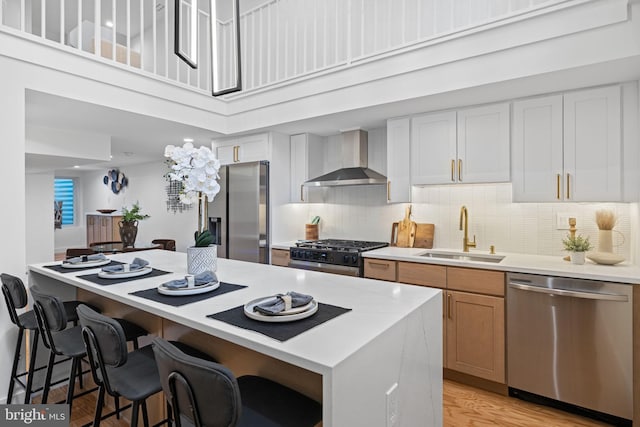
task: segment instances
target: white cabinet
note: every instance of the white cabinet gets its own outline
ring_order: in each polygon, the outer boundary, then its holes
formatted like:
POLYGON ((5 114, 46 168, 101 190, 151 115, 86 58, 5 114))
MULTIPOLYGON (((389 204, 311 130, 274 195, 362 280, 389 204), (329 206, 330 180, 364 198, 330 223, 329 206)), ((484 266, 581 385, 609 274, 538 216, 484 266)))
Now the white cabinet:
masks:
POLYGON ((457 176, 458 182, 471 183, 506 182, 510 181, 510 126, 509 103, 500 103, 457 111, 457 176))
POLYGON ((514 102, 513 147, 513 200, 519 202, 580 201, 622 201, 622 168, 620 88, 615 86, 587 90, 514 102))
POLYGON ((387 121, 387 203, 402 203, 411 201, 411 182, 410 167, 411 149, 410 145, 411 137, 411 122, 409 118, 396 118, 387 121))
POLYGON ((509 103, 501 103, 455 111, 433 113, 417 116, 412 119, 411 132, 411 181, 412 185, 459 183, 505 182, 510 180, 509 103))
POLYGON ((290 203, 316 202, 318 195, 318 189, 304 186, 304 182, 322 174, 323 152, 322 138, 316 135, 308 134, 299 134, 290 136, 290 203))
POLYGON ((620 201, 622 196, 621 175, 622 177, 620 101, 620 88, 615 86, 569 93, 564 96, 564 156, 565 200, 586 201, 620 201))
POLYGON ((440 184, 457 182, 455 171, 456 163, 456 111, 432 113, 416 116, 411 119, 411 184, 440 184))
POLYGON ((513 199, 517 202, 547 202, 560 200, 562 196, 563 152, 562 136, 563 130, 563 101, 561 95, 557 95, 514 102, 513 107, 512 179, 513 185, 513 199))
POLYGON ((263 134, 248 135, 235 138, 214 141, 213 146, 216 151, 216 154, 222 165, 226 165, 236 163, 248 162, 266 160, 270 160, 269 133, 261 133, 263 134))

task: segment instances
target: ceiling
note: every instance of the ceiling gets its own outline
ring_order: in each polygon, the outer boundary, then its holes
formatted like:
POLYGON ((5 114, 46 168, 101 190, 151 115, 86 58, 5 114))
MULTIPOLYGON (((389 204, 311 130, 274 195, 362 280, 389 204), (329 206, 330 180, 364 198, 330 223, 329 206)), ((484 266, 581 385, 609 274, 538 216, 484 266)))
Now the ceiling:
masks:
POLYGON ((83 161, 82 159, 52 156, 28 156, 26 166, 28 172, 37 172, 68 169, 78 165, 84 170, 144 163, 164 159, 164 147, 169 144, 182 145, 184 138, 193 138, 195 145, 209 145, 213 138, 220 137, 219 133, 179 123, 70 99, 34 91, 28 91, 26 97, 26 120, 27 126, 33 125, 58 129, 111 136, 111 161, 99 163, 83 161))

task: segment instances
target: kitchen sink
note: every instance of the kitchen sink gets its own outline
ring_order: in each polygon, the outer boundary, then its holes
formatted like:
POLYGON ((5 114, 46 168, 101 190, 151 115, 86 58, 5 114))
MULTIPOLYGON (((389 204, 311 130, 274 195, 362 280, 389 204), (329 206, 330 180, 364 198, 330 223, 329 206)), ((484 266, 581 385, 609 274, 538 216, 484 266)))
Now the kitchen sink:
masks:
POLYGON ((500 255, 482 254, 476 254, 457 252, 435 252, 431 251, 421 254, 420 256, 432 258, 437 259, 448 259, 464 261, 485 262, 493 263, 497 263, 501 262, 505 257, 500 255))

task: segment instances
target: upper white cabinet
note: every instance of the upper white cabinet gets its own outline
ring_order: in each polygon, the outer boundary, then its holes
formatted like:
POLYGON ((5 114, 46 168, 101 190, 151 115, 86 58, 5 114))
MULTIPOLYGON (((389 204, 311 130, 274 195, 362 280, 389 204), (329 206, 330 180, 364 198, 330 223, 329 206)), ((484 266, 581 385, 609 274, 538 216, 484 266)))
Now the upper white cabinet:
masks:
POLYGON ((509 103, 501 103, 458 111, 457 120, 457 176, 458 182, 471 183, 506 182, 510 181, 510 126, 509 103))
POLYGON ((411 183, 415 185, 455 183, 481 183, 510 181, 509 103, 501 103, 455 111, 433 113, 417 116, 412 119, 411 130, 411 183))
POLYGON ((543 202, 560 200, 563 196, 561 179, 563 172, 563 102, 562 95, 558 95, 513 102, 513 113, 512 176, 514 201, 525 202, 537 201, 543 202))
POLYGON ((564 96, 564 158, 565 200, 588 201, 621 201, 622 193, 621 177, 622 175, 620 95, 620 87, 614 86, 571 93, 564 96))
POLYGON ((416 116, 411 119, 411 184, 440 184, 456 182, 457 176, 455 172, 457 152, 456 125, 456 111, 449 112, 431 113, 416 116))
POLYGON ((514 102, 513 145, 513 201, 526 202, 573 201, 622 201, 622 177, 620 87, 614 86, 574 92, 563 95, 550 96, 514 102))
POLYGON ((250 135, 214 141, 212 146, 216 149, 216 154, 222 165, 226 165, 230 164, 266 160, 270 160, 269 133, 263 133, 261 134, 250 135))
POLYGON ((294 203, 317 202, 318 189, 304 186, 304 182, 322 174, 322 160, 324 155, 322 142, 322 138, 316 135, 308 134, 299 134, 290 136, 290 202, 294 203))
POLYGON ((405 203, 411 201, 411 178, 409 165, 411 156, 411 149, 410 145, 411 137, 411 122, 409 118, 388 119, 387 127, 387 203, 405 203))

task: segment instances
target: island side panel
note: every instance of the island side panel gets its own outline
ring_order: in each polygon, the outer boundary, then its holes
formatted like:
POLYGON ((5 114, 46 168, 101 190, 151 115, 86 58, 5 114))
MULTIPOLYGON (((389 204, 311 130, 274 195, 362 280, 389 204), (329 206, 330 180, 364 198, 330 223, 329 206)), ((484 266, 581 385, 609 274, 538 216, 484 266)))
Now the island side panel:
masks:
POLYGON ((346 426, 365 425, 369 427, 388 427, 388 417, 395 417, 394 427, 410 427, 421 425, 437 426, 443 424, 442 335, 442 313, 441 294, 439 293, 423 305, 334 368, 330 380, 325 382, 325 426, 346 426), (397 384, 395 390, 386 395, 397 384), (388 404, 392 413, 388 413, 388 404))

